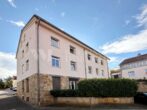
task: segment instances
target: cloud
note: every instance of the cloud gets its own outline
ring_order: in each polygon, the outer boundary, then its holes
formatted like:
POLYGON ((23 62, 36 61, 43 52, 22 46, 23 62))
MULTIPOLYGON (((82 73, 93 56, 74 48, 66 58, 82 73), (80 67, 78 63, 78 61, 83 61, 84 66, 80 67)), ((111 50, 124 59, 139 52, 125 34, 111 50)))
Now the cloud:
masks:
POLYGON ((12 7, 16 8, 16 6, 14 2, 16 0, 7 0, 12 7))
POLYGON ((135 19, 137 20, 138 26, 137 24, 138 27, 145 26, 143 27, 147 28, 147 5, 143 5, 145 6, 141 7, 141 13, 136 16, 135 15, 135 19))
POLYGON ((109 57, 110 59, 109 63, 118 62, 119 62, 119 61, 118 57, 109 57))
POLYGON ((139 33, 132 35, 128 35, 124 36, 120 39, 111 43, 107 43, 105 44, 101 47, 100 48, 103 52, 104 53, 106 54, 111 53, 119 54, 124 53, 135 52, 141 50, 147 49, 147 29, 144 30, 139 32, 139 33))
POLYGON ((7 78, 5 77, 16 75, 16 62, 15 55, 12 53, 10 53, 0 52, 0 78, 7 78))
POLYGON ((126 20, 125 23, 125 25, 128 25, 130 22, 130 20, 126 20))
POLYGON ((66 13, 65 12, 61 12, 61 15, 60 13, 61 17, 65 17, 66 13))
POLYGON ((22 21, 18 21, 8 20, 6 21, 8 22, 19 27, 24 27, 25 25, 26 24, 22 21))
MULTIPOLYGON (((102 53, 108 54, 112 53, 117 54, 125 53, 136 52, 138 51, 147 49, 147 5, 144 5, 141 9, 141 13, 139 14, 135 17, 137 21, 137 26, 144 26, 145 28, 141 30, 137 33, 135 34, 131 34, 125 35, 121 37, 117 40, 112 42, 109 42, 98 48, 104 52, 102 53)), ((129 22, 130 21, 125 22, 128 24, 129 22)))
POLYGON ((35 11, 39 11, 39 9, 37 8, 35 8, 35 11))

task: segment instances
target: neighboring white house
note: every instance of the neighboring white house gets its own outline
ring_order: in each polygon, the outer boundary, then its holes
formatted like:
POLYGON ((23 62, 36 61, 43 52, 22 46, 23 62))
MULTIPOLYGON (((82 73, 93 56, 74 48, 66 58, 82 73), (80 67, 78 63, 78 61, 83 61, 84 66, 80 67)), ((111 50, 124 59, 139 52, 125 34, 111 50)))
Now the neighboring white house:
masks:
POLYGON ((141 55, 140 53, 138 56, 126 59, 120 63, 121 72, 122 74, 122 78, 138 79, 147 79, 147 54, 141 55))
POLYGON ((49 91, 53 89, 76 89, 78 81, 83 79, 96 78, 108 78, 109 74, 108 67, 108 58, 104 55, 95 50, 77 39, 55 26, 38 16, 34 15, 22 30, 21 33, 19 42, 16 56, 17 60, 17 75, 18 85, 17 89, 19 97, 33 104, 43 105, 47 105, 52 103, 52 98, 49 94, 49 91))

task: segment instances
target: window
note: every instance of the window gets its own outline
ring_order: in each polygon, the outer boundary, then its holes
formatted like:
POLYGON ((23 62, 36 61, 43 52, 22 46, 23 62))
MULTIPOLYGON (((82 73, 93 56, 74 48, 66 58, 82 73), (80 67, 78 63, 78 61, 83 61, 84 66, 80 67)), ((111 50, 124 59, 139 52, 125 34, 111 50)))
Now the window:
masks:
POLYGON ((53 47, 57 47, 58 49, 59 45, 59 40, 55 38, 51 37, 51 44, 53 47))
POLYGON ((74 89, 78 89, 77 88, 78 79, 74 78, 69 78, 69 89, 76 90, 74 89))
POLYGON ((52 66, 54 67, 58 67, 59 69, 60 63, 60 59, 58 57, 52 56, 52 66))
POLYGON ((22 59, 24 56, 24 50, 22 50, 22 59))
POLYGON ((70 53, 75 54, 76 52, 75 51, 75 47, 71 46, 70 47, 70 53))
POLYGON ((22 92, 24 92, 24 79, 22 82, 22 92))
POLYGON ((98 76, 99 72, 98 68, 96 68, 96 69, 96 73, 98 76))
POLYGON ((104 70, 101 70, 102 76, 104 76, 104 70))
POLYGON ((60 77, 52 77, 53 81, 53 90, 59 90, 61 88, 61 84, 59 83, 61 83, 60 79, 61 81, 60 77))
POLYGON ((98 63, 98 58, 95 58, 95 63, 98 63))
POLYGON ((90 66, 88 66, 88 73, 90 73, 91 75, 92 71, 92 67, 90 66))
POLYGON ((88 54, 88 60, 91 60, 91 56, 92 55, 88 54))
POLYGON ((26 82, 26 92, 29 92, 29 79, 27 77, 26 82))
POLYGON ((103 65, 103 60, 101 60, 101 65, 103 65))
POLYGON ((72 71, 76 71, 76 62, 71 61, 71 69, 72 71))
POLYGON ((24 72, 24 64, 22 64, 22 75, 24 72))
POLYGON ((134 77, 135 76, 135 72, 133 71, 129 71, 131 72, 128 72, 129 77, 134 77))
POLYGON ((29 43, 27 43, 26 46, 26 52, 28 52, 29 48, 29 43))
POLYGON ((26 63, 26 71, 30 70, 29 69, 29 60, 27 60, 26 63))

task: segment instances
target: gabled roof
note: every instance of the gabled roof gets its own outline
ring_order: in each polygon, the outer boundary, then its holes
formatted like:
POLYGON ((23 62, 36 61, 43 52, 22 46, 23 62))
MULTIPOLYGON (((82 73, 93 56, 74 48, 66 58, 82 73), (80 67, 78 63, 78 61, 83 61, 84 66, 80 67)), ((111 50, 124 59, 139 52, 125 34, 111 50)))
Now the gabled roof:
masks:
POLYGON ((135 57, 130 58, 123 60, 120 64, 120 66, 126 64, 135 62, 145 60, 147 60, 147 54, 143 54, 145 55, 139 55, 135 57))
MULTIPOLYGON (((29 21, 30 23, 32 19, 35 18, 43 22, 56 29, 62 33, 68 36, 74 40, 80 43, 93 51, 99 54, 108 59, 109 59, 109 58, 96 50, 86 44, 72 36, 72 35, 69 34, 57 27, 46 20, 37 15, 33 15, 31 18, 22 30, 23 31, 25 27, 26 29, 26 27, 29 23, 29 21)), ((17 51, 18 53, 18 49, 17 47, 17 51)), ((19 40, 19 42, 20 42, 20 41, 19 40)), ((19 45, 18 44, 18 46, 19 46, 19 45)), ((16 54, 17 56, 17 53, 16 54)))

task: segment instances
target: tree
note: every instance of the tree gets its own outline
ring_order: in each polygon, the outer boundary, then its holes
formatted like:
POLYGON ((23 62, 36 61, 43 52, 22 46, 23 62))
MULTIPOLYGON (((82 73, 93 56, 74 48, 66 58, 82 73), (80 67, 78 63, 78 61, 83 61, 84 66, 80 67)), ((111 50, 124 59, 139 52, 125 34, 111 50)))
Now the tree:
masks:
POLYGON ((12 87, 12 77, 9 77, 5 79, 5 88, 8 88, 12 87))
POLYGON ((5 85, 2 79, 0 79, 0 89, 4 89, 5 85))

